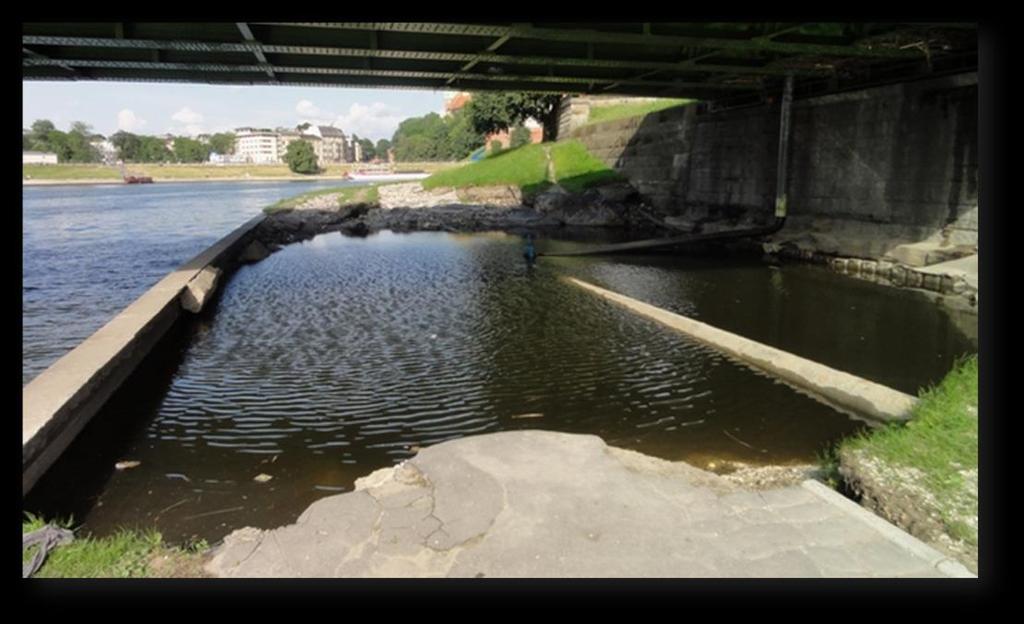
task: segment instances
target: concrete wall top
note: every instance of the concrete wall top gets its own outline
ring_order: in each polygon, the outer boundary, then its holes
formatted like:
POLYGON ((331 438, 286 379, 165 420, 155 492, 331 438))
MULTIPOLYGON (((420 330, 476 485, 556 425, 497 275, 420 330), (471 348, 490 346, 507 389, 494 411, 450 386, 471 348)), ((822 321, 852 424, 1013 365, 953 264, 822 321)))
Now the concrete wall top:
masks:
POLYGON ((95 405, 97 397, 112 393, 111 382, 127 372, 118 369, 126 367, 126 359, 136 363, 145 354, 133 352, 159 337, 152 334, 165 331, 169 311, 175 318, 180 309, 179 296, 193 278, 209 265, 217 262, 266 217, 260 215, 245 223, 162 279, 96 332, 36 377, 23 388, 23 467, 35 462, 56 436, 62 436, 69 422, 90 419, 92 414, 81 414, 84 405, 95 405))

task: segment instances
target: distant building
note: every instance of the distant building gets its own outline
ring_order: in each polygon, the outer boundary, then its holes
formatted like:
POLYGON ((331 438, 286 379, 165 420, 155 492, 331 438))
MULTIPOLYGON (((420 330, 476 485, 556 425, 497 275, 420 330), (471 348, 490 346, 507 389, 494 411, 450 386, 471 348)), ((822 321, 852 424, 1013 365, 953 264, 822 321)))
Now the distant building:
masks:
POLYGON ((260 164, 279 163, 278 133, 269 129, 260 129, 248 127, 235 128, 236 140, 236 154, 241 162, 260 164))
POLYGON ((353 144, 354 160, 356 162, 363 162, 363 152, 362 145, 358 142, 353 140, 352 143, 353 144))
POLYGON ((261 164, 270 163, 283 163, 289 145, 298 140, 304 140, 311 144, 319 164, 351 162, 355 159, 357 150, 361 153, 361 149, 341 130, 332 126, 309 126, 294 129, 278 128, 273 130, 266 128, 240 127, 235 129, 236 140, 235 157, 221 162, 245 162, 261 164))
POLYGON ((466 92, 460 92, 449 98, 445 103, 445 116, 447 116, 462 108, 467 104, 468 104, 472 97, 470 93, 466 92))
MULTIPOLYGON (((491 151, 491 143, 498 140, 502 145, 502 149, 508 149, 511 144, 511 130, 504 130, 499 132, 495 132, 488 135, 485 140, 485 147, 487 151, 491 151)), ((543 126, 537 122, 532 118, 528 118, 523 124, 530 132, 530 143, 541 143, 543 140, 543 126)))
POLYGON ((118 158, 118 152, 116 147, 108 140, 95 140, 90 142, 90 145, 98 151, 102 159, 105 164, 115 164, 118 158))
POLYGON ((293 142, 303 137, 297 130, 278 129, 277 133, 278 141, 277 139, 278 161, 281 162, 285 162, 285 155, 287 152, 288 146, 293 142))
POLYGON ((58 164, 57 154, 53 153, 34 151, 23 151, 23 164, 58 164))
POLYGON ((320 140, 319 144, 314 143, 315 148, 319 147, 317 154, 319 164, 352 162, 354 155, 350 142, 343 131, 332 126, 310 126, 306 131, 307 135, 316 137, 320 140))

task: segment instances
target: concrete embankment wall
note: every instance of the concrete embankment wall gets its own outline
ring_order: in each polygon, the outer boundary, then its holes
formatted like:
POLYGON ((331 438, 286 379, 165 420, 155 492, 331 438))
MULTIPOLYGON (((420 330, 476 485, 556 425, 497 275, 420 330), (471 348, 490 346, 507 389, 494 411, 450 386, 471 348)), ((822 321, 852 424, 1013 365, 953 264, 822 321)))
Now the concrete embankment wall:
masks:
POLYGON ((265 217, 261 215, 247 222, 161 280, 90 337, 43 372, 23 388, 23 494, 27 494, 84 427, 182 316, 182 309, 200 310, 218 284, 235 266, 238 253, 250 239, 254 229, 265 217))
POLYGON ((909 418, 917 399, 909 395, 767 345, 594 285, 575 278, 567 277, 568 282, 687 335, 745 364, 777 378, 794 388, 837 410, 866 421, 872 425, 903 421, 909 418))
MULTIPOLYGON (((878 259, 897 245, 938 237, 952 244, 976 245, 978 204, 977 73, 967 73, 837 94, 794 100, 788 174, 788 222, 776 240, 790 240, 821 252, 878 259)), ((642 116, 579 127, 562 136, 580 138, 597 157, 627 176, 661 217, 683 226, 719 221, 769 221, 773 212, 779 131, 779 103, 710 113, 692 105, 642 116)))

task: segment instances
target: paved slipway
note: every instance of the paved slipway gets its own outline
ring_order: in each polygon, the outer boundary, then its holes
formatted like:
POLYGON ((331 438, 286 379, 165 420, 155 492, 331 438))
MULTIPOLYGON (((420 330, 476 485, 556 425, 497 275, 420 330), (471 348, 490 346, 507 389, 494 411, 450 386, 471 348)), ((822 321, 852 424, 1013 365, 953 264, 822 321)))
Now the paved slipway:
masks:
POLYGON ((268 531, 246 528, 233 532, 214 553, 206 568, 214 575, 226 577, 940 577, 971 576, 965 568, 815 481, 780 489, 756 491, 738 489, 724 479, 680 462, 671 462, 608 446, 597 436, 538 431, 515 431, 468 437, 431 446, 397 467, 379 470, 356 482, 356 491, 317 500, 291 525, 268 531))

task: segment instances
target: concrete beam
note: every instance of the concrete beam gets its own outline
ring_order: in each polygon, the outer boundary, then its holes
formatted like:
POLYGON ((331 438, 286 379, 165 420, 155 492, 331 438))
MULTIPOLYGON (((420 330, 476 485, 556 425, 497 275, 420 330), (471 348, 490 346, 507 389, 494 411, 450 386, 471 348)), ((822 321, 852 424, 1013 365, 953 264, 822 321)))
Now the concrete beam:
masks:
POLYGON ((227 263, 249 234, 265 217, 261 215, 247 222, 161 280, 91 336, 44 371, 23 388, 23 495, 27 493, 173 325, 181 314, 180 294, 194 278, 214 263, 227 263))
POLYGON ((918 399, 912 396, 741 336, 602 288, 575 278, 567 277, 566 281, 678 331, 682 332, 748 365, 778 378, 797 390, 838 410, 873 424, 906 421, 918 399))

